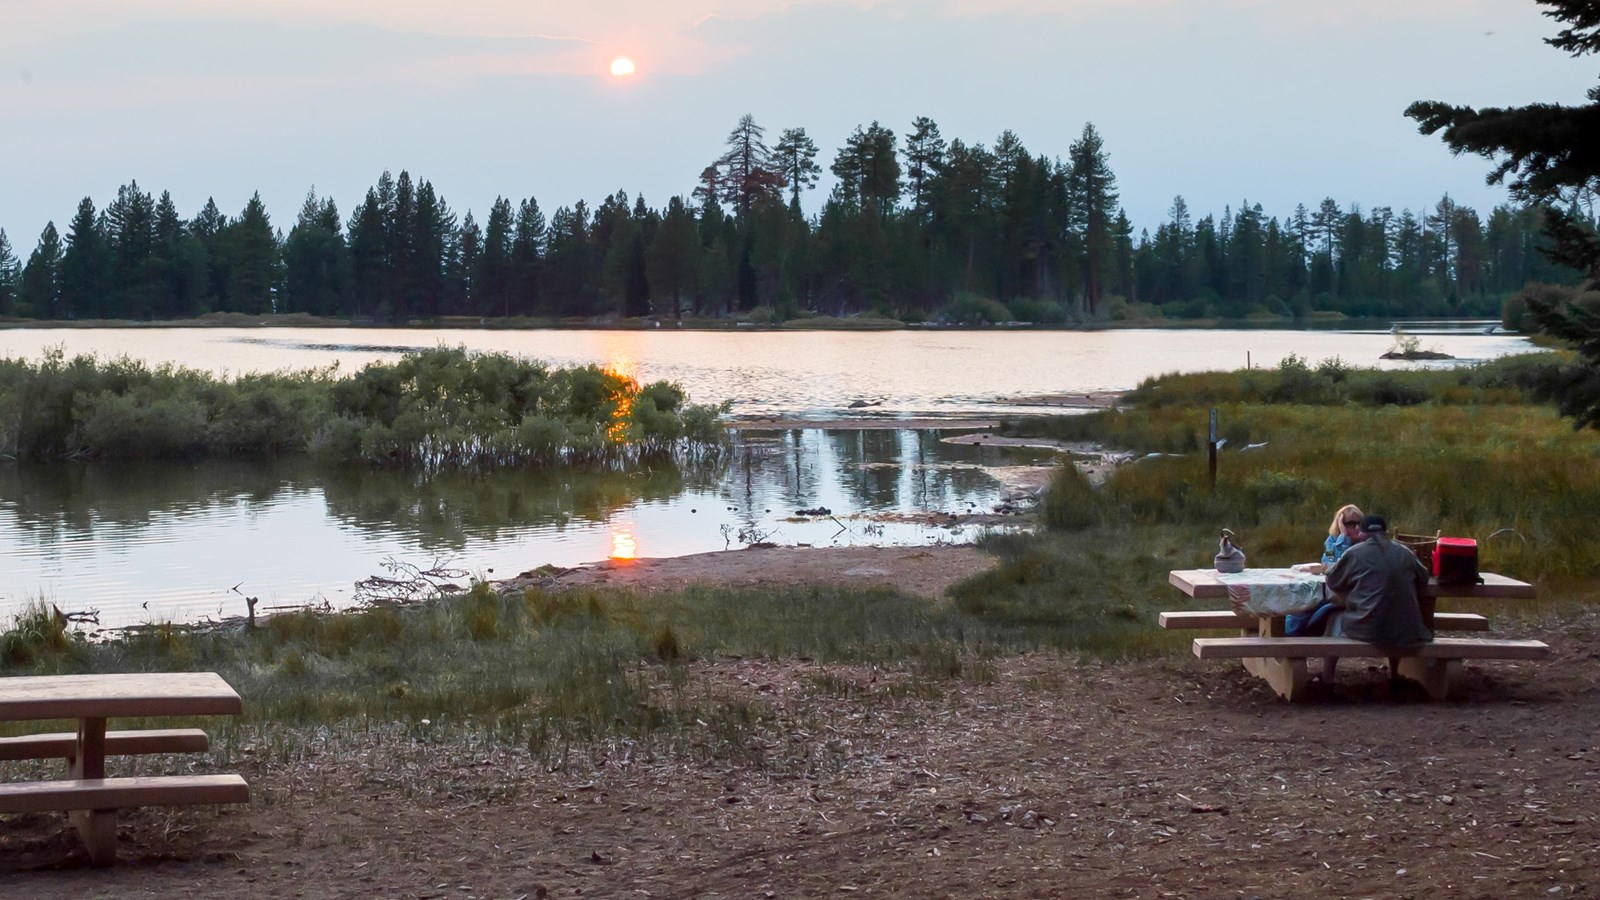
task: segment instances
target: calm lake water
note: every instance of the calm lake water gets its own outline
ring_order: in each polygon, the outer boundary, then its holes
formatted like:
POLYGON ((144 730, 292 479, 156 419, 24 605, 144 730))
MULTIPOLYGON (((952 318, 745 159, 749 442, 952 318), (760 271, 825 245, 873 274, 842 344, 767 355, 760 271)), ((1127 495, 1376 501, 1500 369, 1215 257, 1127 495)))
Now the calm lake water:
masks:
MULTIPOLYGON (((36 358, 49 347, 62 346, 70 354, 122 355, 220 373, 318 368, 336 364, 346 371, 408 352, 442 345, 519 354, 560 366, 598 363, 645 381, 664 379, 679 382, 696 402, 732 401, 735 417, 942 416, 992 415, 1019 410, 1017 400, 1051 393, 1128 389, 1155 374, 1275 366, 1290 352, 1314 363, 1335 356, 1356 365, 1415 366, 1378 360, 1395 342, 1386 327, 1363 331, 1199 330, 1022 331, 1004 330, 904 330, 884 332, 682 331, 668 327, 649 331, 539 331, 340 329, 0 329, 0 355, 36 358), (857 401, 880 404, 864 408, 850 406, 857 401)), ((1482 322, 1447 326, 1431 324, 1412 329, 1424 349, 1437 349, 1465 360, 1482 360, 1533 348, 1517 335, 1484 335, 1482 322)))
MULTIPOLYGON (((936 431, 816 429, 743 432, 727 464, 700 471, 588 475, 512 472, 479 478, 320 468, 298 462, 266 464, 0 466, 0 615, 40 596, 67 610, 96 610, 107 627, 146 621, 190 621, 244 614, 246 596, 260 597, 261 607, 353 604, 357 580, 384 573, 388 559, 426 568, 438 561, 476 576, 505 577, 546 563, 571 566, 618 556, 671 556, 735 547, 759 538, 789 545, 914 544, 972 540, 975 528, 953 530, 928 521, 928 513, 987 511, 1006 499, 1008 474, 1055 461, 1051 454, 945 444, 936 431), (828 507, 829 517, 796 517, 796 510, 828 507)), ((1033 409, 1027 398, 1070 392, 1125 389, 1163 372, 1274 366, 1287 354, 1373 365, 1394 340, 1387 331, 897 331, 893 332, 473 331, 152 328, 108 330, 0 330, 0 355, 36 358, 50 347, 228 373, 337 366, 343 371, 437 345, 508 351, 562 365, 600 363, 645 380, 676 380, 699 402, 732 401, 734 417, 837 418, 983 417, 1033 409)), ((1482 334, 1482 324, 1413 328, 1423 346, 1475 361, 1534 349, 1520 336, 1482 334)))

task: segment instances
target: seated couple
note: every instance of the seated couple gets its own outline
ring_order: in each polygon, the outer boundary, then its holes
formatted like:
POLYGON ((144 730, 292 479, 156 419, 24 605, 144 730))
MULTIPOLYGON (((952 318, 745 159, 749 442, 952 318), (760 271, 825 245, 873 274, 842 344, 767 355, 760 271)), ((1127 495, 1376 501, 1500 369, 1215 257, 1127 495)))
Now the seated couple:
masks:
MULTIPOLYGON (((1384 517, 1362 514, 1359 508, 1349 504, 1341 508, 1332 521, 1322 561, 1327 567, 1325 584, 1328 600, 1308 614, 1286 616, 1285 631, 1289 636, 1333 635, 1396 648, 1411 648, 1434 639, 1423 619, 1418 597, 1431 574, 1411 549, 1390 539, 1384 517)), ((1322 679, 1331 683, 1337 658, 1327 658, 1322 679)), ((1231 591, 1237 609, 1245 597, 1231 591)))

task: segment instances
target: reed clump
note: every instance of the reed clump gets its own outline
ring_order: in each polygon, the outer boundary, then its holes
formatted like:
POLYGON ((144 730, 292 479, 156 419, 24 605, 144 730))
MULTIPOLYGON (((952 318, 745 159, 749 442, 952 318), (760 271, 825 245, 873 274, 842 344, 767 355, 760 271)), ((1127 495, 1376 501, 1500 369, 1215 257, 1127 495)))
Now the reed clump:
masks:
POLYGON ((68 618, 59 608, 42 600, 33 600, 13 616, 9 626, 0 633, 0 663, 11 668, 23 669, 56 661, 77 662, 86 656, 86 645, 80 636, 68 629, 68 618))
POLYGON ((152 368, 132 359, 67 358, 59 348, 34 361, 0 358, 0 456, 26 460, 81 459, 114 460, 248 458, 306 455, 333 462, 360 462, 438 470, 482 470, 508 467, 629 466, 654 460, 682 461, 718 455, 727 443, 719 419, 726 407, 690 403, 681 388, 665 381, 645 385, 597 366, 557 369, 503 353, 480 354, 444 347, 408 354, 394 363, 374 363, 345 378, 333 368, 243 376, 229 380, 169 365, 152 368))

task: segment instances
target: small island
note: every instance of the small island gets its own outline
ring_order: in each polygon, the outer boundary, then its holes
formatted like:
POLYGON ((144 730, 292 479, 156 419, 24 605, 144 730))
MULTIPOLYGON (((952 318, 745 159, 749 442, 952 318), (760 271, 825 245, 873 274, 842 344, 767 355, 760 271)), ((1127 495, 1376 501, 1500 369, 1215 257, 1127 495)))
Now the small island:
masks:
POLYGON ((1435 350, 1408 349, 1410 350, 1390 350, 1380 355, 1380 359, 1389 360, 1440 360, 1455 359, 1454 355, 1435 350))

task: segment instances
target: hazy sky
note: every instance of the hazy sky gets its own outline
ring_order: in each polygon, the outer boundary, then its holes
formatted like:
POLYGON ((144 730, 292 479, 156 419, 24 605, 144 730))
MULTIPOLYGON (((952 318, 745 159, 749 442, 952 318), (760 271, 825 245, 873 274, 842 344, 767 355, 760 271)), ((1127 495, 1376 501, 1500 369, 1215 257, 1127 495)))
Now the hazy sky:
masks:
MULTIPOLYGON (((1558 29, 1532 0, 622 0, 275 0, 0 0, 0 223, 24 260, 48 219, 63 227, 86 194, 101 208, 131 178, 147 191, 170 190, 182 214, 192 216, 210 195, 231 216, 259 189, 276 226, 288 229, 309 187, 334 198, 346 217, 384 168, 429 180, 459 214, 471 208, 481 222, 495 196, 536 197, 546 211, 623 189, 659 208, 671 194, 687 193, 742 113, 770 130, 804 126, 818 145, 824 170, 851 129, 877 120, 903 136, 914 116, 927 115, 950 137, 988 144, 1009 127, 1035 155, 1064 156, 1087 120, 1099 128, 1134 225, 1155 230, 1178 193, 1201 215, 1247 199, 1276 217, 1329 196, 1346 205, 1424 208, 1446 193, 1485 212, 1506 195, 1483 184, 1484 160, 1451 158, 1438 138, 1421 136, 1401 111, 1417 98, 1496 106, 1548 100, 1578 104, 1597 73, 1593 58, 1574 60, 1540 42, 1558 29), (637 75, 623 81, 608 75, 608 63, 621 54, 637 61, 637 75)), ((803 200, 815 212, 830 180, 803 200)))

